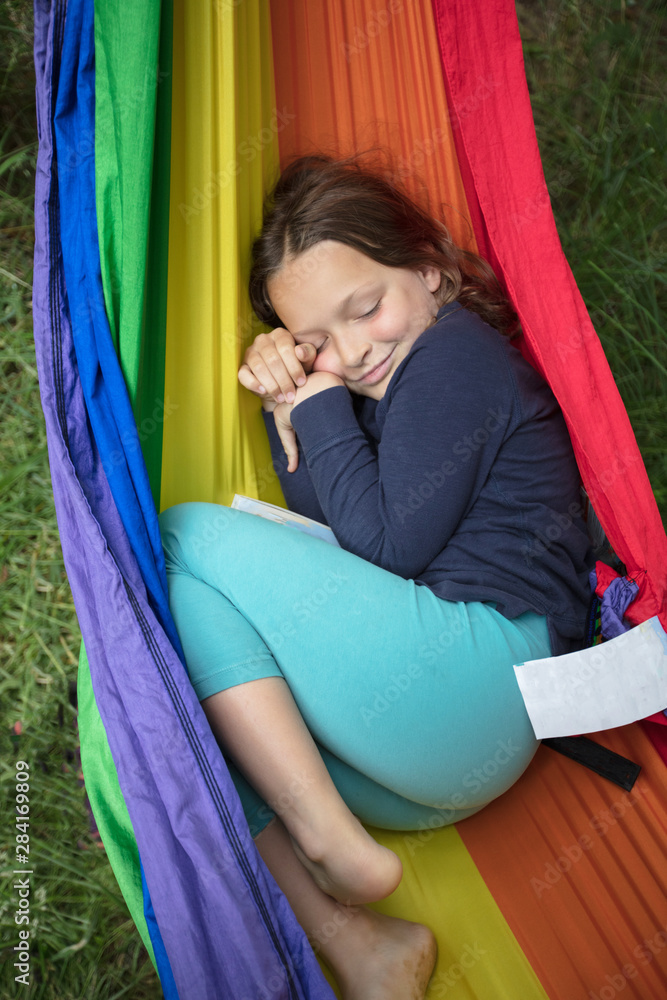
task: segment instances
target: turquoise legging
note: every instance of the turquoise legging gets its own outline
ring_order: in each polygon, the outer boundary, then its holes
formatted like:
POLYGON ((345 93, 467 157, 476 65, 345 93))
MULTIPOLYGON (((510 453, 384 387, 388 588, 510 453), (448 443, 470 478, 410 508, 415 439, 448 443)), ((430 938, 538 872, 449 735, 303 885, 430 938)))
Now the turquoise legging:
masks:
MULTIPOLYGON (((342 798, 362 821, 383 828, 405 830, 445 825, 471 815, 511 786, 526 768, 538 746, 513 672, 513 663, 551 655, 545 618, 531 612, 508 621, 490 603, 446 601, 426 587, 386 571, 350 553, 288 527, 246 513, 207 503, 186 503, 160 514, 171 606, 194 688, 200 700, 234 685, 269 676, 284 677, 342 798)), ((234 768, 230 768, 254 837, 274 814, 234 768)))

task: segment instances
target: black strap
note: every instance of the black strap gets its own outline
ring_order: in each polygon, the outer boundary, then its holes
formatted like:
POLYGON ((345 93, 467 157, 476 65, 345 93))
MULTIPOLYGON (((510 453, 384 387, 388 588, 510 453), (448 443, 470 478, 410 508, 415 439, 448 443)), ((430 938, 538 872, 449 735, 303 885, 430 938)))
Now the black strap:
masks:
POLYGON ((613 782, 626 790, 631 790, 641 770, 641 766, 584 736, 544 738, 542 744, 582 764, 603 777, 613 782))

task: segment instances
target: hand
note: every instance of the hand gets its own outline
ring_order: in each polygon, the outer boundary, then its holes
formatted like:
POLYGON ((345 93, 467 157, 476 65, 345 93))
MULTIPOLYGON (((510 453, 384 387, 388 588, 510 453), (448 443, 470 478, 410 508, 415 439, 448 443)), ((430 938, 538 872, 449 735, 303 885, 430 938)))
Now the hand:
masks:
POLYGON ((305 385, 307 376, 310 372, 316 356, 316 350, 313 345, 306 343, 297 345, 288 330, 278 327, 270 333, 258 335, 253 343, 245 352, 244 361, 238 373, 238 378, 241 384, 264 400, 279 403, 286 401, 292 404, 296 388, 305 385))
POLYGON ((297 469, 298 465, 298 448, 296 436, 292 426, 290 416, 293 404, 283 402, 274 406, 273 411, 276 429, 284 448, 288 460, 287 471, 291 473, 297 469))
POLYGON ((276 404, 264 403, 264 408, 273 410, 275 426, 288 458, 287 472, 294 472, 298 466, 298 448, 296 435, 291 422, 291 413, 296 405, 313 395, 335 385, 344 385, 343 380, 334 374, 323 371, 313 373, 307 376, 306 383, 303 387, 297 388, 295 403, 284 402, 276 404))

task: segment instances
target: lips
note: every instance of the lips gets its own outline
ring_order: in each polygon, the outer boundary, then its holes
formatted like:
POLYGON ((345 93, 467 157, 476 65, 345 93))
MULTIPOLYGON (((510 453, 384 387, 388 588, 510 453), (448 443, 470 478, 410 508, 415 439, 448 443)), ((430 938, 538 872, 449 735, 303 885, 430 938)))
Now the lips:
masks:
POLYGON ((395 347, 386 358, 368 372, 363 377, 362 378, 355 380, 361 384, 372 384, 383 379, 386 375, 389 368, 391 359, 395 350, 395 347))

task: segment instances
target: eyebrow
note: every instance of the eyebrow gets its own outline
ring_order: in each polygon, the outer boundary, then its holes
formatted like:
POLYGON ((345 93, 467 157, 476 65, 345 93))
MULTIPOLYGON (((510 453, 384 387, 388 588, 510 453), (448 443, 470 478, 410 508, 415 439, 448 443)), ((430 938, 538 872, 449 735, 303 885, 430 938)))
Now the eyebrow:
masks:
MULTIPOLYGON (((377 280, 372 280, 359 287, 342 300, 338 308, 337 313, 339 314, 345 311, 354 297, 361 293, 371 289, 377 284, 377 280)), ((300 331, 292 334, 293 337, 304 337, 323 332, 321 330, 317 329, 300 331)))

